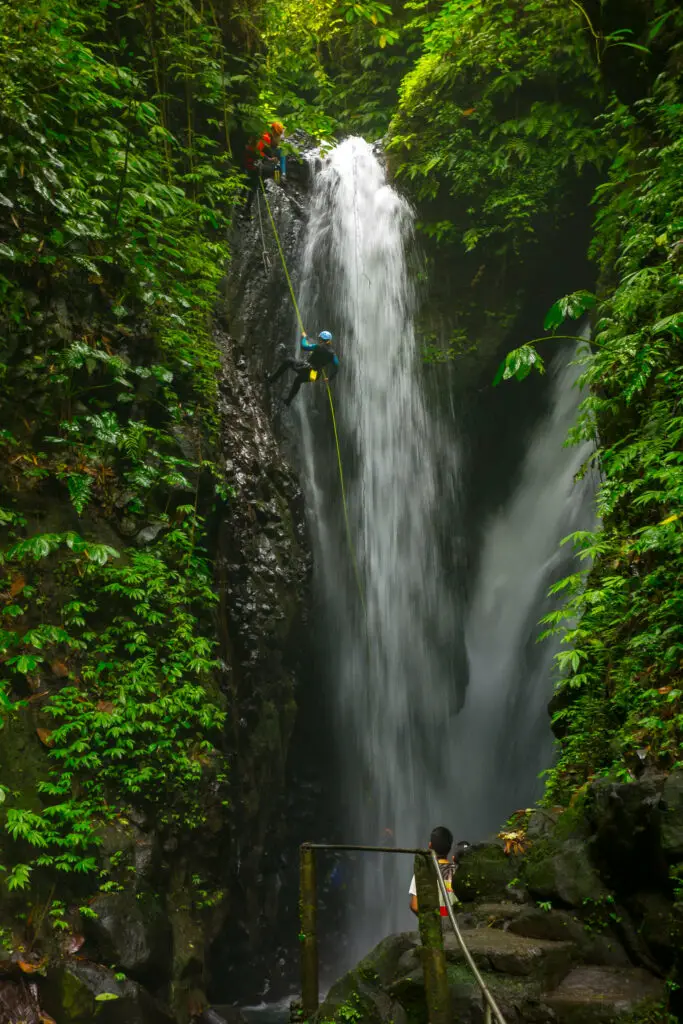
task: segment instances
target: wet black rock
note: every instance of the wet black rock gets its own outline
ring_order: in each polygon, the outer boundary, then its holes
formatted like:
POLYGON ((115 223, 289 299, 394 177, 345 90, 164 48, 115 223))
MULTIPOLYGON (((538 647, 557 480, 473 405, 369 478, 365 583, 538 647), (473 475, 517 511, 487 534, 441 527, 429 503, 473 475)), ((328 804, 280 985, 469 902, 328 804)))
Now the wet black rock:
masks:
POLYGON ((683 771, 678 771, 669 775, 662 789, 661 798, 661 847, 666 857, 670 860, 676 860, 683 859, 683 771))
POLYGON ((507 925, 509 932, 531 938, 573 943, 581 960, 588 965, 623 967, 630 966, 630 960, 626 951, 611 927, 604 926, 598 931, 590 927, 574 913, 564 910, 545 910, 535 906, 520 907, 518 913, 507 925))
POLYGON ((136 980, 164 980, 170 975, 171 963, 171 934, 168 920, 159 898, 149 894, 135 894, 124 892, 100 895, 92 902, 91 908, 97 916, 87 922, 87 932, 96 942, 102 959, 115 963, 136 980))
POLYGON ((39 994, 41 1007, 60 1024, 92 1024, 96 1020, 98 1024, 178 1024, 170 1012, 158 1002, 138 983, 128 980, 117 980, 114 972, 98 964, 74 959, 68 959, 48 969, 47 976, 39 981, 39 994))
POLYGON ((647 773, 632 783, 619 783, 599 778, 588 787, 586 802, 586 817, 594 837, 591 842, 591 857, 610 886, 621 894, 631 893, 643 885, 641 879, 646 878, 652 882, 665 882, 667 871, 660 843, 660 817, 659 806, 666 777, 660 774, 647 773))
POLYGON ((506 899, 508 887, 515 877, 516 871, 514 861, 505 854, 502 845, 494 843, 473 844, 462 852, 459 859, 459 866, 454 878, 453 888, 458 898, 462 901, 506 899))
POLYGON ((563 842, 549 841, 534 848, 524 867, 524 879, 532 896, 541 901, 548 901, 571 907, 583 907, 587 901, 599 902, 609 895, 609 891, 601 879, 592 863, 586 843, 579 839, 569 839, 563 842))
MULTIPOLYGON (((613 1024, 620 1021, 648 1020, 648 1011, 656 1011, 660 1007, 665 993, 665 983, 640 969, 596 967, 581 967, 571 972, 555 992, 548 995, 547 1002, 557 1015, 561 1024, 613 1024)), ((657 1016, 650 1016, 650 1020, 656 1020, 657 1016)))

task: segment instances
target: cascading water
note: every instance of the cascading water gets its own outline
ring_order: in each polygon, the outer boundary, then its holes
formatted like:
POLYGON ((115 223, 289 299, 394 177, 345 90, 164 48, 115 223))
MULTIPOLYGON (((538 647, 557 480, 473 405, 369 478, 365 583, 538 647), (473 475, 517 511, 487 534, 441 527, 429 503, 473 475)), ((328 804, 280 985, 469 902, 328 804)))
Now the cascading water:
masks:
MULTIPOLYGON (((316 177, 303 264, 302 307, 306 324, 333 329, 344 365, 335 392, 347 477, 350 517, 367 617, 367 629, 340 518, 340 489, 332 452, 319 450, 321 429, 312 395, 301 406, 308 495, 315 536, 319 588, 331 619, 329 631, 340 740, 344 747, 342 791, 346 796, 346 836, 352 841, 376 843, 391 834, 398 845, 423 843, 432 823, 450 805, 441 760, 457 704, 448 652, 455 614, 440 558, 435 522, 437 503, 443 500, 437 454, 443 444, 426 406, 412 323, 413 294, 406 266, 406 246, 411 236, 413 216, 409 206, 386 182, 384 171, 367 143, 352 137, 330 153, 316 177)), ((372 858, 364 861, 363 922, 368 928, 359 941, 364 945, 395 927, 408 899, 396 900, 397 891, 407 890, 411 864, 389 865, 386 857, 380 866, 372 858)))
POLYGON ((547 639, 538 647, 539 619, 556 604, 546 596, 552 583, 571 571, 572 549, 558 546, 561 539, 575 530, 591 529, 595 524, 594 481, 589 473, 575 484, 575 477, 591 451, 590 443, 562 450, 563 444, 576 417, 579 395, 576 386, 578 371, 568 349, 554 365, 550 408, 545 418, 538 424, 523 463, 517 487, 509 501, 485 525, 478 573, 467 616, 465 636, 469 667, 467 696, 452 738, 454 785, 457 791, 456 822, 459 836, 477 839, 499 827, 514 810, 529 805, 542 794, 537 775, 552 762, 552 742, 546 707, 554 674, 553 661, 560 644, 547 639))
MULTIPOLYGON (((530 444, 514 495, 487 525, 475 580, 466 582, 443 551, 443 509, 457 509, 458 483, 455 423, 441 424, 424 397, 423 374, 412 326, 413 292, 405 260, 414 221, 410 206, 390 187, 371 147, 361 139, 347 139, 317 165, 302 259, 300 301, 308 331, 333 330, 343 370, 333 386, 343 448, 351 529, 366 613, 356 583, 344 529, 340 486, 324 389, 305 387, 297 400, 305 483, 315 551, 318 610, 334 702, 340 766, 340 834, 346 842, 422 846, 435 823, 451 824, 458 838, 478 839, 501 823, 511 811, 537 797, 537 773, 551 761, 551 739, 545 707, 551 691, 553 646, 535 647, 539 618, 550 607, 545 596, 549 584, 570 567, 571 551, 557 548, 562 535, 591 521, 591 483, 573 489, 573 478, 587 452, 562 446, 578 404, 574 368, 555 369, 549 411, 530 444), (461 607, 465 591, 470 594, 464 640, 461 607)), ((410 925, 406 891, 412 867, 407 859, 365 857, 355 862, 349 884, 361 878, 361 891, 352 896, 354 943, 347 956, 354 958, 389 931, 410 925)))

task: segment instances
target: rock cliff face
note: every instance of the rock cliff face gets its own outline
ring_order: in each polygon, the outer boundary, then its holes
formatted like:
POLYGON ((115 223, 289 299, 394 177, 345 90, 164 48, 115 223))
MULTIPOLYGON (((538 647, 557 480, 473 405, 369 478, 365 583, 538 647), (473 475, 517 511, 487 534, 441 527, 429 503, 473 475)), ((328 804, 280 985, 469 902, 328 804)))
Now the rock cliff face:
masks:
MULTIPOLYGON (((573 807, 561 813, 537 810, 531 813, 524 830, 523 853, 507 855, 500 842, 476 844, 463 852, 453 884, 460 901, 456 916, 468 948, 507 1021, 519 1024, 610 1024, 680 1019, 681 1006, 664 981, 681 967, 683 916, 680 882, 683 852, 681 840, 683 773, 677 771, 669 776, 647 775, 631 783, 617 784, 597 779, 573 807)), ((317 1021, 427 1022, 421 950, 416 932, 390 936, 333 987, 318 1014, 317 1021)), ((479 1024, 485 1017, 481 993, 449 928, 444 941, 454 1023, 479 1024)))
MULTIPOLYGON (((66 885, 60 894, 72 933, 62 942, 39 938, 40 955, 16 949, 16 916, 9 906, 2 912, 3 940, 16 951, 0 962, 0 1020, 39 1021, 39 1006, 61 1024, 100 1020, 126 1024, 189 1020, 205 1008, 212 975, 220 977, 229 965, 244 964, 269 936, 278 913, 279 874, 268 861, 285 836, 285 767, 296 715, 299 668, 307 659, 303 628, 308 599, 309 564, 300 491, 294 473, 285 462, 274 433, 261 376, 262 358, 251 343, 259 328, 244 312, 245 331, 233 331, 233 306, 217 312, 214 340, 221 354, 219 422, 211 458, 225 469, 230 496, 212 506, 206 478, 200 473, 193 482, 207 521, 207 550, 218 598, 213 620, 221 661, 213 683, 227 714, 220 746, 228 759, 228 790, 207 770, 200 784, 199 804, 202 823, 193 836, 169 835, 153 814, 137 808, 102 833, 101 857, 114 891, 100 894, 89 906, 95 917, 78 915, 78 885, 66 885), (38 981, 27 988, 22 979, 27 969, 38 981)), ((3 785, 29 796, 40 807, 37 783, 49 773, 49 753, 36 730, 43 725, 39 703, 33 702, 0 733, 3 785)), ((89 538, 120 548, 132 543, 143 548, 163 534, 163 526, 125 521, 114 506, 112 515, 101 515, 86 527, 89 538)), ((28 488, 15 505, 43 532, 72 529, 73 512, 55 501, 43 507, 28 488)), ((178 452, 190 461, 196 457, 197 439, 186 430, 177 432, 178 452)))

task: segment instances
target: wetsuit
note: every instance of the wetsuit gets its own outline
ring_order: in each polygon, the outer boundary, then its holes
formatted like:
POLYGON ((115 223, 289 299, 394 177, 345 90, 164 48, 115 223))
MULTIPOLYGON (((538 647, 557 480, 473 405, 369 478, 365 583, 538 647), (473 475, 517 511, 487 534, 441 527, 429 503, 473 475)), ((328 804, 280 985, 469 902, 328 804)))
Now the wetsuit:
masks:
POLYGON ((264 177, 273 176, 279 170, 282 175, 286 173, 285 158, 279 146, 274 146, 271 134, 265 131, 258 140, 250 142, 247 147, 245 159, 245 166, 250 176, 257 180, 259 174, 264 177))
POLYGON ((329 381, 338 373, 339 365, 339 359, 330 344, 325 344, 312 341, 302 334, 300 345, 302 349, 309 353, 307 361, 302 360, 291 357, 284 360, 275 372, 268 379, 270 383, 280 378, 288 369, 294 371, 296 375, 285 403, 288 407, 295 397, 303 383, 314 381, 319 373, 324 371, 329 381))

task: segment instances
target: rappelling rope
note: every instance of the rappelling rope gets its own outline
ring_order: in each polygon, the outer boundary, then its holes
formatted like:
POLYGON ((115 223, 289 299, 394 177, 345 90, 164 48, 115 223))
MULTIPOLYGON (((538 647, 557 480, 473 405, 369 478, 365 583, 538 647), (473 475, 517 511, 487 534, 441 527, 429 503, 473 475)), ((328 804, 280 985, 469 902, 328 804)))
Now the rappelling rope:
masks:
MULTIPOLYGON (((328 396, 334 435, 341 490, 344 517, 347 540, 355 577, 364 613, 367 617, 364 594, 359 572, 354 544, 352 539, 341 453, 336 417, 332 394, 327 377, 323 372, 323 378, 328 396)), ((305 336, 306 332, 287 265, 286 260, 268 198, 263 179, 261 176, 260 183, 272 229, 281 260, 301 334, 305 336)))
POLYGON ((262 219, 261 204, 261 198, 257 191, 257 207, 262 249, 262 255, 265 271, 270 271, 270 255, 266 249, 265 238, 262 219))

